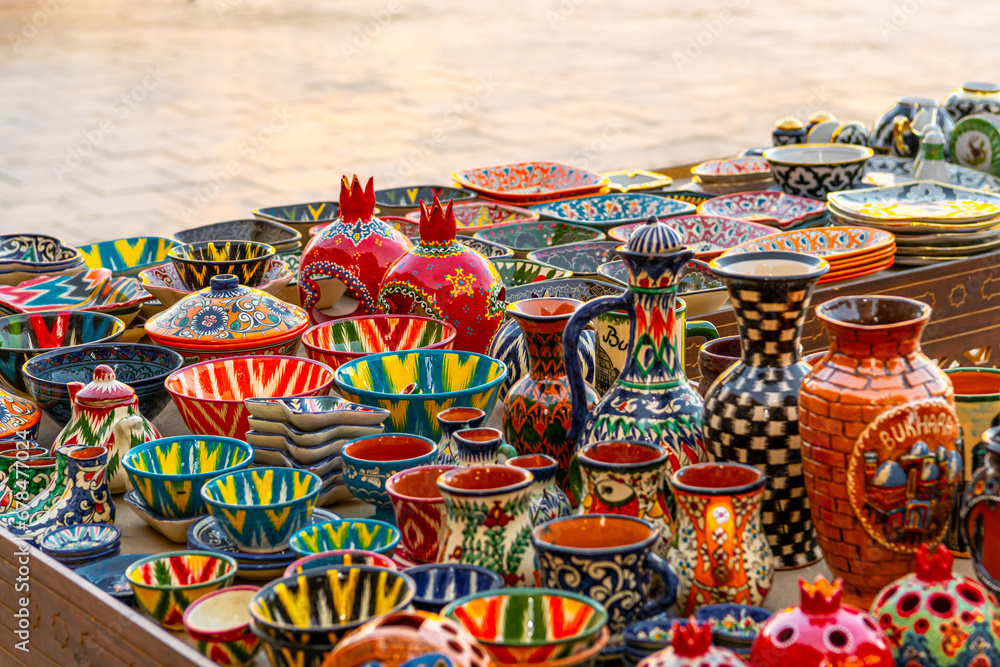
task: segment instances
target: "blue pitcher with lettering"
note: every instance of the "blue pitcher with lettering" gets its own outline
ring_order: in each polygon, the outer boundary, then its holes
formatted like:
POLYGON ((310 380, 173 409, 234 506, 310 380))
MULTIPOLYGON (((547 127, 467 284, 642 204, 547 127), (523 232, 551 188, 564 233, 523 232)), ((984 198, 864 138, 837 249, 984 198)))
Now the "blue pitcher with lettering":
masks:
POLYGON ((650 218, 645 225, 638 227, 627 243, 617 249, 628 267, 629 288, 623 295, 598 298, 581 306, 569 321, 564 338, 564 354, 572 397, 572 423, 566 439, 575 442, 577 450, 590 443, 612 440, 644 441, 658 444, 667 449, 672 471, 690 464, 710 460, 702 434, 702 398, 685 374, 685 335, 701 336, 710 340, 719 337, 716 328, 709 322, 685 322, 686 307, 677 294, 682 268, 695 256, 679 232, 667 223, 650 218), (625 366, 610 388, 592 410, 587 410, 584 382, 577 354, 580 334, 591 320, 608 311, 626 311, 631 321, 625 366))

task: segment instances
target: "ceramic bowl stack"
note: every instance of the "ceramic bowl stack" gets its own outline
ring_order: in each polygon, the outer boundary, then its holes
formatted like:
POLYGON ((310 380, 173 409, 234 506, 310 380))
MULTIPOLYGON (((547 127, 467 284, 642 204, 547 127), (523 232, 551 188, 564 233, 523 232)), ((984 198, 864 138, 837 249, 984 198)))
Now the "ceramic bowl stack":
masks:
POLYGON ((70 568, 74 569, 119 555, 121 534, 118 528, 106 523, 91 523, 65 526, 51 530, 39 539, 38 545, 44 553, 70 568))
POLYGON ((84 259, 79 250, 66 246, 57 238, 36 234, 0 235, 0 285, 15 285, 28 280, 42 276, 56 276, 78 273, 84 266, 84 259))
POLYGON ((865 226, 891 232, 896 238, 895 263, 900 265, 923 266, 969 258, 1000 248, 1000 195, 932 181, 920 181, 907 184, 887 187, 855 190, 833 193, 828 198, 831 213, 838 224, 865 226))
POLYGON ((723 256, 728 256, 752 252, 796 252, 822 257, 830 264, 830 271, 820 279, 818 283, 831 283, 867 275, 893 266, 896 241, 892 233, 872 228, 858 227, 826 227, 817 229, 806 229, 781 232, 764 238, 746 242, 727 251, 723 256))
POLYGON ((692 181, 698 184, 704 192, 720 195, 751 191, 767 190, 775 183, 767 160, 760 157, 738 157, 734 158, 706 161, 692 168, 692 181))
POLYGON ((813 199, 772 191, 754 191, 715 197, 699 205, 698 214, 705 215, 727 217, 766 225, 782 231, 807 227, 816 227, 825 225, 831 217, 825 203, 813 199))
POLYGON ((253 446, 256 464, 292 468, 316 473, 323 483, 317 505, 324 506, 350 498, 351 494, 344 482, 342 446, 355 438, 382 433, 384 429, 383 423, 389 416, 388 410, 355 404, 333 395, 305 398, 249 398, 243 402, 250 415, 248 422, 251 428, 246 434, 247 441, 253 446))

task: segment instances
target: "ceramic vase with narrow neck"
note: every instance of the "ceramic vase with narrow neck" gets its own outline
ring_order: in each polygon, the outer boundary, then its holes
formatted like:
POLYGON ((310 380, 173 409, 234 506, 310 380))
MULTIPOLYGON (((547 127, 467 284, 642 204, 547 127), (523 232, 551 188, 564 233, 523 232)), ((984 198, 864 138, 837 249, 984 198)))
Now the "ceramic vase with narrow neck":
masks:
POLYGON ((467 407, 457 407, 444 410, 437 414, 437 418, 440 425, 441 435, 438 445, 438 465, 454 465, 457 461, 457 447, 454 442, 454 433, 460 430, 480 427, 486 421, 487 415, 483 410, 467 407))
POLYGON ((456 431, 453 435, 453 440, 455 445, 456 465, 465 467, 472 466, 503 464, 510 458, 517 456, 517 452, 511 445, 504 443, 501 431, 495 428, 481 427, 456 431))
POLYGON ((531 528, 530 502, 532 475, 529 471, 509 466, 485 465, 452 470, 441 475, 436 482, 443 498, 447 517, 447 536, 439 562, 459 562, 485 567, 502 575, 507 586, 535 586, 535 550, 530 539, 531 528))
POLYGON ((697 608, 710 604, 726 602, 760 606, 770 589, 774 572, 774 561, 761 519, 761 512, 765 486, 765 475, 755 467, 732 463, 704 463, 691 466, 674 473, 670 481, 676 508, 676 535, 674 547, 666 557, 679 579, 678 604, 681 614, 690 615, 697 608))
POLYGON ((764 527, 778 568, 796 568, 819 560, 821 556, 804 483, 798 422, 798 398, 801 381, 811 367, 800 358, 800 340, 812 293, 819 278, 828 272, 830 266, 823 258, 791 252, 758 252, 717 257, 709 266, 727 284, 740 334, 741 359, 718 376, 706 393, 703 420, 705 438, 716 460, 750 464, 760 469, 767 477, 762 510, 764 527))
POLYGON ((956 483, 961 477, 960 424, 954 408, 953 387, 946 374, 920 350, 919 337, 932 312, 930 307, 918 301, 889 295, 836 298, 817 307, 816 315, 826 329, 831 351, 817 363, 801 383, 799 420, 806 488, 825 561, 835 575, 843 579, 845 599, 867 608, 879 590, 912 570, 916 551, 922 543, 934 547, 946 536, 951 517, 956 483))
MULTIPOLYGON (((508 311, 519 323, 527 344, 531 375, 523 378, 510 389, 502 414, 503 431, 506 441, 519 451, 544 454, 557 460, 556 479, 564 492, 570 492, 567 476, 568 467, 574 451, 573 443, 565 437, 572 420, 572 402, 563 354, 563 334, 567 323, 582 302, 572 299, 541 298, 527 300, 508 305, 508 311)), ((598 400, 596 392, 585 382, 587 410, 591 410, 598 400)))
POLYGON ((558 462, 552 457, 542 454, 532 454, 515 457, 507 460, 506 465, 525 469, 531 472, 534 479, 531 490, 531 511, 532 524, 536 526, 554 519, 570 515, 572 510, 569 499, 557 482, 556 477, 559 466, 558 462))

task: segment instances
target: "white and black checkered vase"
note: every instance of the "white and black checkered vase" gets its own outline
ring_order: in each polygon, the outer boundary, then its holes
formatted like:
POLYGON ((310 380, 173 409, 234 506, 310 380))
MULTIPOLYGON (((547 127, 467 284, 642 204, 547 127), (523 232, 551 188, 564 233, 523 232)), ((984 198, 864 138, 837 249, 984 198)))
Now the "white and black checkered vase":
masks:
POLYGON ((804 485, 798 424, 798 398, 801 381, 810 367, 800 359, 800 336, 813 290, 819 278, 828 271, 829 265, 821 258, 797 253, 761 252, 718 257, 709 266, 726 282, 741 338, 742 359, 721 374, 707 391, 703 419, 704 438, 716 460, 751 464, 762 470, 767 478, 762 515, 764 526, 778 569, 801 567, 822 558, 804 485), (799 269, 782 276, 748 275, 748 268, 766 263, 795 269, 795 264, 785 264, 788 260, 798 263, 799 269))

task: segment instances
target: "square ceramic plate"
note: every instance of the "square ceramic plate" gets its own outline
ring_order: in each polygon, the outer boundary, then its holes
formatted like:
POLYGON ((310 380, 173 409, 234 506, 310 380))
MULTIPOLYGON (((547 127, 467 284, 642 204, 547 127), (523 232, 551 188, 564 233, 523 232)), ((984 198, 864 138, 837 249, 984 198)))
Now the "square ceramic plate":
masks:
POLYGON ((529 206, 529 210, 546 217, 566 222, 597 226, 615 226, 626 223, 646 220, 651 217, 666 218, 694 213, 696 209, 694 205, 677 200, 640 193, 613 193, 604 195, 571 199, 529 206))
POLYGON ((815 200, 773 191, 758 191, 719 196, 702 203, 698 209, 698 214, 727 217, 766 224, 783 230, 798 226, 810 219, 820 217, 827 212, 826 204, 815 200))
POLYGON ((771 235, 763 238, 745 242, 727 251, 723 256, 751 252, 779 251, 804 253, 826 258, 831 264, 860 255, 877 255, 895 247, 895 236, 889 232, 861 227, 826 227, 828 228, 794 230, 771 235))
POLYGON ((517 202, 541 202, 561 198, 598 192, 608 187, 609 181, 603 176, 585 169, 550 161, 531 161, 478 168, 453 173, 454 180, 464 187, 489 197, 504 201, 517 202))
POLYGON ((965 223, 981 221, 1000 215, 1000 195, 955 186, 931 181, 923 181, 898 186, 842 191, 829 194, 828 200, 834 211, 845 213, 853 218, 892 222, 910 222, 965 223))
MULTIPOLYGON (((882 155, 875 155, 867 161, 863 184, 878 187, 889 187, 914 182, 912 171, 915 160, 882 155)), ((947 164, 951 183, 960 187, 987 192, 1000 192, 1000 181, 990 174, 959 165, 947 164)))

